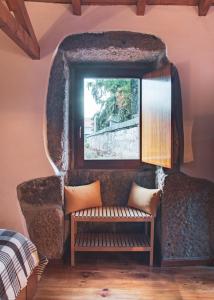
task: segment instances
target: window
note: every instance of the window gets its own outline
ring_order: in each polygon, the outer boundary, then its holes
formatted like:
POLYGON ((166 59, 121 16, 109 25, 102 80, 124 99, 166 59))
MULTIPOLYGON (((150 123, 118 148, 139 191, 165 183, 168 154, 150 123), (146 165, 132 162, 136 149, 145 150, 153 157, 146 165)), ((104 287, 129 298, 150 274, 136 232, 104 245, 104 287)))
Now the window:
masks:
POLYGON ((140 92, 140 80, 135 78, 84 78, 84 134, 83 138, 84 140, 84 160, 140 160, 140 129, 139 122, 140 110, 139 106, 140 92))
MULTIPOLYGON (((166 106, 170 115, 170 123, 171 121, 171 90, 167 80, 159 80, 160 75, 156 74, 154 78, 148 74, 147 68, 120 65, 114 66, 104 66, 100 65, 96 66, 84 66, 78 65, 73 74, 73 84, 72 88, 75 101, 74 120, 75 129, 74 136, 75 145, 74 150, 74 159, 76 168, 135 168, 140 166, 143 161, 156 164, 159 158, 158 151, 163 148, 161 141, 156 136, 157 131, 151 124, 159 125, 163 122, 166 130, 166 123, 164 119, 166 115, 166 109, 163 108, 164 112, 160 119, 157 112, 159 110, 160 100, 162 107, 166 106), (155 138, 157 141, 157 147, 153 145, 156 145, 155 138), (146 124, 141 125, 145 120, 146 124)), ((168 159, 169 153, 165 157, 165 151, 160 158, 164 161, 168 159)), ((171 131, 165 130, 165 134, 171 139, 171 131)), ((166 145, 167 151, 171 152, 171 148, 166 145)), ((167 140, 162 136, 163 141, 167 140)))

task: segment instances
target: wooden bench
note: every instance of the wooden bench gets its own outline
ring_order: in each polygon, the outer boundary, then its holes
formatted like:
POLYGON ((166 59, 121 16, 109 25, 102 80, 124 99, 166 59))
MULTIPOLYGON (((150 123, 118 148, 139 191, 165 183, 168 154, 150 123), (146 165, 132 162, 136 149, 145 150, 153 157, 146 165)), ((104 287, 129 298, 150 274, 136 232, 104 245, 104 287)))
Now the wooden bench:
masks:
POLYGON ((128 207, 121 207, 114 206, 110 207, 99 207, 81 210, 71 213, 70 217, 71 219, 71 265, 75 266, 75 252, 102 251, 136 251, 134 252, 146 251, 150 252, 150 266, 153 266, 154 238, 154 217, 146 213, 141 210, 128 207), (92 233, 94 232, 86 233, 78 233, 77 226, 79 222, 145 222, 150 223, 150 234, 148 235, 146 231, 141 233, 92 233))

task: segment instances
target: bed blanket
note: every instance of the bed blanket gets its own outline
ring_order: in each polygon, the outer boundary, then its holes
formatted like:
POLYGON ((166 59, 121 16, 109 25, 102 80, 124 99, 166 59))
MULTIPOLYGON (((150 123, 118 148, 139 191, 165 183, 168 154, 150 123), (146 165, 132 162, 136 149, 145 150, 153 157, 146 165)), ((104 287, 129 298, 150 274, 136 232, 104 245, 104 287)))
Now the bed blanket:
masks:
POLYGON ((39 266, 40 262, 37 251, 36 247, 31 241, 21 234, 17 232, 9 230, 4 229, 0 229, 0 300, 14 300, 19 294, 22 289, 26 287, 28 278, 36 267, 39 266))

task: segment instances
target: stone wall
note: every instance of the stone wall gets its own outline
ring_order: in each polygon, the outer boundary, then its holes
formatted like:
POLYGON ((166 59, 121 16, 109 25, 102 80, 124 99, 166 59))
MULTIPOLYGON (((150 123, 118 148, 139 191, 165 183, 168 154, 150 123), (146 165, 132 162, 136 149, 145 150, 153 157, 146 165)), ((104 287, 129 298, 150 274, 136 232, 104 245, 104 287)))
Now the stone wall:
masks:
POLYGON ((50 177, 34 179, 20 184, 17 188, 18 197, 23 214, 25 218, 30 238, 34 242, 37 247, 39 252, 51 259, 61 258, 63 254, 64 240, 64 218, 63 205, 64 201, 63 194, 63 182, 62 177, 52 176, 50 177))
POLYGON ((85 142, 88 146, 88 148, 85 148, 86 152, 86 158, 106 157, 114 159, 114 158, 127 159, 132 158, 130 159, 136 158, 135 159, 139 158, 139 118, 135 118, 118 124, 114 124, 111 126, 85 137, 85 142), (89 156, 92 155, 92 157, 89 156))
POLYGON ((157 173, 157 185, 164 190, 163 191, 161 206, 161 236, 162 260, 167 262, 175 260, 210 260, 214 259, 214 200, 214 183, 201 179, 191 177, 179 172, 171 173, 165 173, 161 168, 157 173))
POLYGON ((66 37, 60 45, 58 49, 52 65, 49 83, 47 99, 47 108, 46 112, 47 118, 47 148, 51 159, 58 171, 66 172, 72 164, 73 152, 72 143, 68 140, 72 133, 73 125, 68 122, 72 122, 73 103, 72 94, 71 74, 77 64, 88 63, 106 63, 111 64, 132 63, 136 65, 146 72, 150 72, 163 67, 169 63, 166 53, 166 48, 164 43, 158 38, 152 35, 133 32, 119 31, 96 33, 86 33, 73 35, 66 37))

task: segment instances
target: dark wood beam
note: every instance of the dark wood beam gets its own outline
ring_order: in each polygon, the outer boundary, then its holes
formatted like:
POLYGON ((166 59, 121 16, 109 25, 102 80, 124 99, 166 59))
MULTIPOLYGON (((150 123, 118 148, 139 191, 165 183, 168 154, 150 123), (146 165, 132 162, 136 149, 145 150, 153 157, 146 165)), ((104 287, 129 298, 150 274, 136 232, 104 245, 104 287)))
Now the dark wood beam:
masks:
MULTIPOLYGON (((199 16, 203 16, 206 15, 211 5, 214 5, 214 0, 161 0, 144 0, 146 3, 146 5, 169 5, 190 6, 198 6, 199 8, 199 16)), ((144 13, 143 10, 143 3, 142 5, 143 0, 81 0, 82 5, 137 5, 137 14, 141 15, 144 13)), ((24 1, 35 2, 54 3, 69 4, 76 1, 80 1, 80 0, 30 0, 26 0, 24 1)), ((74 6, 76 5, 75 3, 74 6)), ((75 7, 74 10, 75 12, 75 7)))
POLYGON ((0 28, 21 48, 33 59, 39 59, 40 57, 40 49, 38 44, 34 42, 32 38, 29 34, 22 26, 12 15, 5 5, 0 0, 0 28))
POLYGON ((81 0, 72 0, 72 4, 73 14, 76 15, 81 15, 81 0))
MULTIPOLYGON (((137 1, 138 0, 81 0, 81 4, 84 5, 136 5, 137 1)), ((198 6, 199 0, 152 0, 146 0, 146 4, 149 5, 175 5, 198 6)), ((69 4, 73 1, 71 0, 25 0, 26 2, 55 3, 65 4, 69 4)))
POLYGON ((146 0, 137 0, 137 7, 136 14, 139 15, 144 15, 145 13, 146 0))
POLYGON ((199 16, 206 16, 210 7, 211 3, 211 1, 209 0, 199 0, 198 8, 198 12, 199 16))
POLYGON ((24 0, 6 0, 8 6, 11 11, 13 11, 14 15, 16 19, 22 26, 29 34, 35 43, 35 45, 36 43, 39 47, 37 39, 32 26, 27 10, 25 5, 24 0))

